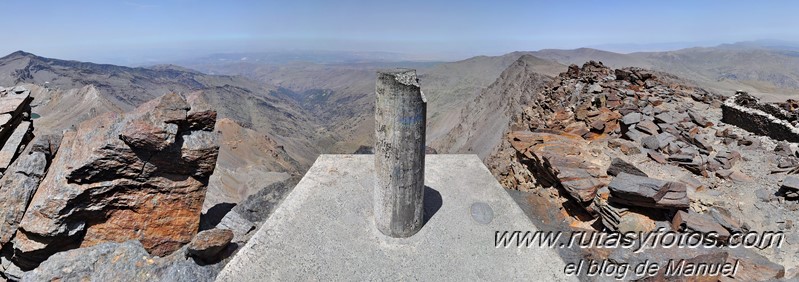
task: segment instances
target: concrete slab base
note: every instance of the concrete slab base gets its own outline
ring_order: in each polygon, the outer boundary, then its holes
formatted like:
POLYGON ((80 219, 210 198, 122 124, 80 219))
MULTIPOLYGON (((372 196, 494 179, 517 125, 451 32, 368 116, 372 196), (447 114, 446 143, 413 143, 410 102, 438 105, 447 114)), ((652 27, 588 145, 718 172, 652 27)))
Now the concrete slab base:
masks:
POLYGON ((376 229, 372 212, 374 163, 372 155, 321 155, 288 197, 217 277, 217 281, 368 280, 455 280, 459 281, 492 280, 558 281, 567 279, 563 276, 565 264, 555 250, 543 248, 495 248, 495 231, 536 231, 535 227, 489 172, 476 155, 427 155, 426 160, 426 173, 425 214, 429 219, 418 233, 409 238, 397 239, 385 236, 376 229))

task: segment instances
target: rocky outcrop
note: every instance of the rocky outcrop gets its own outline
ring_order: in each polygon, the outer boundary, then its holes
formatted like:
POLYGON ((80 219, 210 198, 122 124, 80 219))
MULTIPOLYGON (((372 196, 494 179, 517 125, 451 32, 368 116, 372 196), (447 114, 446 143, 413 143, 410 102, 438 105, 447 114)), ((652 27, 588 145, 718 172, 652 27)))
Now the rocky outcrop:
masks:
POLYGON ((31 121, 31 109, 30 104, 33 99, 30 95, 30 91, 22 87, 4 88, 0 88, 0 173, 4 173, 24 148, 24 146, 33 136, 33 129, 31 121))
POLYGON ((34 270, 24 273, 21 280, 26 281, 213 281, 224 264, 199 265, 191 258, 186 257, 187 252, 185 246, 171 255, 164 257, 157 257, 148 253, 139 241, 133 240, 120 243, 105 243, 85 248, 81 248, 58 253, 52 256, 34 270))
POLYGON ((777 106, 760 102, 759 100, 745 92, 739 91, 734 96, 729 98, 722 104, 723 122, 734 125, 759 135, 768 136, 776 140, 783 140, 791 142, 799 142, 799 128, 796 127, 798 121, 795 114, 777 106))
MULTIPOLYGON (((793 202, 784 208, 774 206, 776 182, 782 179, 782 195, 789 200, 799 199, 799 179, 773 174, 799 172, 799 159, 792 144, 775 142, 769 138, 754 136, 743 130, 724 126, 722 103, 720 97, 666 74, 634 68, 612 70, 597 62, 589 62, 580 67, 573 65, 544 87, 524 111, 518 130, 507 135, 506 140, 515 153, 497 176, 506 188, 548 195, 550 209, 556 206, 572 230, 604 232, 660 232, 717 234, 718 246, 705 252, 686 252, 665 248, 657 248, 642 254, 627 251, 583 250, 582 258, 609 259, 616 263, 663 262, 680 257, 692 262, 718 263, 761 253, 769 256, 742 262, 749 269, 739 277, 765 280, 783 277, 785 270, 768 259, 782 259, 781 252, 766 250, 749 251, 745 254, 733 254, 736 250, 726 247, 734 232, 747 232, 751 230, 788 230, 794 227, 790 214, 798 206, 793 202), (764 187, 755 197, 771 202, 770 206, 751 204, 754 188, 764 187), (765 176, 763 172, 771 164, 778 166, 765 176), (778 217, 781 225, 771 224, 778 217), (764 268, 763 276, 755 273, 764 268)), ((796 102, 788 102, 780 110, 758 109, 788 124, 798 122, 796 102)), ((712 276, 698 279, 723 280, 729 277, 712 276)), ((649 279, 673 279, 660 273, 649 279)), ((549 210, 539 215, 547 218, 549 210)), ((793 134, 786 128, 782 134, 793 134)), ((747 122, 745 117, 740 117, 739 122, 747 122)))
POLYGON ((32 197, 37 190, 40 182, 47 172, 53 157, 56 153, 60 144, 60 136, 44 136, 35 138, 32 143, 11 167, 7 170, 5 175, 0 180, 0 224, 0 246, 4 246, 10 241, 17 230, 18 225, 32 197))
POLYGON ((198 231, 200 214, 209 178, 215 167, 218 151, 216 133, 212 131, 216 113, 210 110, 192 111, 192 105, 176 94, 168 94, 160 98, 147 103, 128 114, 108 113, 82 123, 75 131, 66 132, 50 170, 42 181, 21 221, 13 243, 17 262, 22 268, 31 268, 56 252, 75 247, 87 247, 107 242, 121 242, 133 239, 139 240, 150 255, 165 256, 187 244, 198 231))
POLYGON ((560 135, 551 133, 518 131, 509 134, 510 142, 518 153, 518 157, 521 163, 527 166, 529 171, 533 172, 536 183, 544 187, 560 187, 566 190, 570 196, 582 203, 590 203, 594 198, 599 188, 607 185, 608 179, 605 169, 602 169, 603 161, 597 154, 592 155, 588 148, 590 143, 578 136, 566 134, 560 135))

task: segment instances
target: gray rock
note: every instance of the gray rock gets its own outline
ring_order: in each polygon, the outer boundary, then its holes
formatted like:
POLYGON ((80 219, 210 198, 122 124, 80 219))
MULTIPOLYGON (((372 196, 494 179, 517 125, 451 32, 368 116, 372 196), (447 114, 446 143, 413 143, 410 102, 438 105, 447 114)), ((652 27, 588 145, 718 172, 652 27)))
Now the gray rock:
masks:
POLYGON ((642 114, 637 112, 633 112, 623 116, 621 120, 623 124, 628 125, 636 124, 637 123, 641 122, 642 118, 642 114))
POLYGON ((33 141, 33 145, 28 148, 8 170, 0 180, 0 208, 0 246, 7 244, 12 238, 15 233, 27 207, 38 188, 39 184, 47 171, 51 160, 59 147, 50 145, 53 143, 58 143, 61 141, 54 138, 45 136, 46 137, 38 137, 33 141))
POLYGON ((648 177, 648 175, 633 165, 623 160, 618 158, 614 158, 611 163, 607 171, 608 175, 616 176, 622 172, 640 176, 648 177))
POLYGON ((657 125, 654 123, 650 121, 642 121, 637 124, 636 125, 636 129, 640 130, 641 131, 650 135, 654 135, 658 134, 659 129, 657 125))
POLYGON ((256 225, 252 222, 242 217, 236 210, 232 210, 228 212, 216 226, 216 228, 225 229, 231 230, 234 235, 232 242, 242 245, 248 241, 253 234, 256 229, 256 225))
POLYGON ((647 136, 643 138, 642 137, 641 142, 644 148, 652 150, 656 150, 660 148, 657 136, 647 136))
POLYGON ((612 180, 608 186, 610 193, 610 201, 633 206, 657 208, 686 208, 690 205, 685 184, 634 175, 622 172, 612 180))
POLYGON ((791 156, 794 154, 793 151, 790 146, 790 143, 784 141, 780 141, 776 146, 774 150, 775 153, 782 156, 791 156))
POLYGON ((121 243, 105 243, 86 248, 75 249, 58 253, 50 257, 37 268, 24 274, 22 278, 23 281, 213 281, 227 260, 217 264, 199 265, 192 259, 185 256, 186 246, 170 255, 162 258, 150 256, 139 241, 132 240, 121 243))
POLYGON ((642 142, 642 139, 647 136, 647 135, 638 130, 634 127, 630 127, 626 133, 624 135, 625 138, 632 141, 637 142, 642 142))
POLYGON ((600 84, 596 83, 595 83, 590 86, 589 85, 588 92, 591 93, 601 93, 603 90, 603 88, 600 84))
POLYGON ((783 181, 782 186, 783 189, 798 191, 799 191, 799 177, 793 175, 789 175, 791 176, 787 176, 783 181))
POLYGON ((689 210, 688 212, 680 210, 675 215, 672 221, 672 228, 675 230, 700 232, 706 234, 715 232, 720 240, 725 241, 730 237, 730 232, 712 218, 706 214, 699 214, 689 210))
POLYGON ((741 221, 738 219, 733 217, 729 211, 720 207, 710 207, 710 214, 714 220, 730 232, 743 232, 742 225, 741 221))

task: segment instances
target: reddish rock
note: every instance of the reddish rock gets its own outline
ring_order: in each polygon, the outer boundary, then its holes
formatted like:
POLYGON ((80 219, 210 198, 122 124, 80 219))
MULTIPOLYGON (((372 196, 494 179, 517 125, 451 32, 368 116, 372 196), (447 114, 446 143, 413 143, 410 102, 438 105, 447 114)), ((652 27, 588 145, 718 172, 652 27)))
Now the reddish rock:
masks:
MULTIPOLYGON (((74 131, 66 134, 50 171, 40 185, 20 223, 14 244, 18 260, 26 267, 33 267, 53 253, 78 244, 85 247, 107 242, 121 242, 136 238, 153 255, 164 256, 188 243, 198 230, 200 214, 209 177, 214 170, 219 148, 216 141, 216 132, 191 129, 187 124, 187 104, 180 96, 172 94, 149 102, 127 115, 109 113, 84 122, 74 131)), ((208 129, 214 125, 201 125, 193 128, 208 129)))
POLYGON ((210 262, 216 260, 220 252, 226 248, 233 238, 234 234, 231 230, 225 229, 213 229, 207 230, 198 233, 188 246, 187 251, 187 255, 195 257, 206 262, 210 262))
POLYGON ((640 147, 635 143, 631 141, 615 138, 617 139, 611 139, 608 143, 608 148, 617 148, 626 155, 640 154, 641 152, 640 147))
POLYGON ((607 184, 607 175, 596 160, 596 157, 590 155, 587 150, 588 142, 578 136, 567 134, 558 134, 539 132, 512 132, 509 136, 513 147, 523 156, 522 163, 526 165, 539 184, 546 187, 553 186, 561 186, 574 198, 582 202, 590 202, 596 194, 597 189, 607 184))
POLYGON ((667 162, 667 157, 662 154, 656 151, 652 150, 650 150, 647 154, 648 154, 648 156, 656 162, 660 164, 666 164, 667 162))

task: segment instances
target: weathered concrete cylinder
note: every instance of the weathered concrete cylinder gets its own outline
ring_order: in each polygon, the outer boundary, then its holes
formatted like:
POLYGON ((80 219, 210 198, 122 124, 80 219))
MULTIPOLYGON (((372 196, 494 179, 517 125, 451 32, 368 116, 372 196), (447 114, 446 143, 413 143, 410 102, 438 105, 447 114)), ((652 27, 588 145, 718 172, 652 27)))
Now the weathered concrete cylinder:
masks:
POLYGON ((411 236, 420 230, 423 224, 424 178, 424 168, 426 125, 426 100, 420 89, 415 70, 409 69, 379 70, 376 85, 375 132, 375 168, 374 211, 376 227, 385 235, 397 238, 402 238, 411 236))

